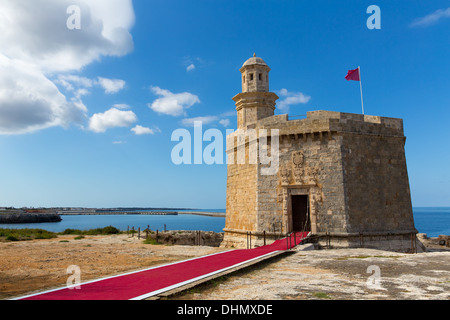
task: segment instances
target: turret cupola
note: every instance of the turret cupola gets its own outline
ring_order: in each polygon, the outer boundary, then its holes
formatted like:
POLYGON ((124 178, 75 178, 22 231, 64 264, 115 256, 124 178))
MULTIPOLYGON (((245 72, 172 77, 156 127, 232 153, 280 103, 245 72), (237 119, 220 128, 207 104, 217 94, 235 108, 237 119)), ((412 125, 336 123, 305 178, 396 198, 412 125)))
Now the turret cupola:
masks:
POLYGON ((242 92, 269 92, 269 73, 271 69, 268 66, 262 58, 256 57, 256 53, 252 57, 245 62, 240 70, 242 77, 242 92))

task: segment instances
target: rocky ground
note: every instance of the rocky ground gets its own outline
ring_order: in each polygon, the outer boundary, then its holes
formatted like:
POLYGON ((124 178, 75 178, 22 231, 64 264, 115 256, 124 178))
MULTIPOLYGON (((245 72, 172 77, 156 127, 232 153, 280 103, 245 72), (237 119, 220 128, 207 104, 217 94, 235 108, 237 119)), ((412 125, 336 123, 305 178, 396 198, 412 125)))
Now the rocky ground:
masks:
MULTIPOLYGON (((305 251, 296 251, 190 290, 170 299, 218 299, 222 300, 289 299, 450 299, 450 252, 444 247, 433 245, 428 248, 436 251, 417 254, 405 254, 369 249, 346 249, 305 251)), ((87 236, 80 240, 75 240, 75 236, 60 236, 55 239, 18 242, 0 242, 0 299, 6 299, 52 288, 64 286, 69 276, 66 272, 70 265, 80 266, 82 282, 107 276, 217 252, 224 249, 202 246, 172 246, 143 244, 141 240, 124 235, 111 236, 87 236)))
POLYGON ((314 299, 389 300, 450 299, 450 252, 444 248, 435 248, 434 251, 416 254, 406 254, 370 249, 300 250, 269 262, 264 263, 251 269, 239 272, 219 281, 213 282, 172 298, 174 299, 194 299, 198 300, 207 299, 226 300, 230 299, 245 300, 314 299))

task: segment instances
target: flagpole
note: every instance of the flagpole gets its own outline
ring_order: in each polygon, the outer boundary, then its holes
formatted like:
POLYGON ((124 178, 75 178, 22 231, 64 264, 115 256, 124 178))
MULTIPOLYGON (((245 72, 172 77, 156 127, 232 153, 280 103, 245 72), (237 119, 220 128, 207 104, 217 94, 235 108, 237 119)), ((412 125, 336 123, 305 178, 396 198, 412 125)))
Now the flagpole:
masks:
POLYGON ((360 85, 361 99, 362 109, 362 113, 364 116, 364 110, 363 99, 362 84, 362 80, 361 75, 360 66, 358 66, 359 79, 360 85))

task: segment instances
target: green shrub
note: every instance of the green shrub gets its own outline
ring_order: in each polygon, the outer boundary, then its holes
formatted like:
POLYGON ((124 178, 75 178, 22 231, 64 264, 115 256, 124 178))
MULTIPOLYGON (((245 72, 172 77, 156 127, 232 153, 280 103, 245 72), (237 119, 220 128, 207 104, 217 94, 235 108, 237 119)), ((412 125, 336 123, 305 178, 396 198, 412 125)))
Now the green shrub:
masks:
POLYGON ((8 241, 21 241, 37 239, 49 239, 54 238, 57 236, 55 233, 40 229, 0 229, 0 238, 4 238, 8 241))
POLYGON ((87 230, 81 231, 83 230, 73 229, 68 229, 64 230, 61 234, 66 235, 103 235, 118 234, 122 232, 118 229, 112 226, 108 226, 106 227, 87 230))
POLYGON ((107 234, 105 235, 114 234, 118 234, 122 232, 118 229, 112 226, 107 226, 107 227, 100 229, 99 228, 100 234, 107 234))
POLYGON ((18 241, 20 240, 15 237, 16 236, 10 235, 8 235, 6 238, 7 241, 18 241))
POLYGON ((149 237, 142 242, 145 244, 155 245, 159 245, 161 244, 157 242, 156 239, 149 237))
POLYGON ((62 232, 59 234, 66 235, 78 235, 83 233, 83 231, 76 229, 72 229, 68 228, 70 229, 66 229, 62 232))
POLYGON ((48 239, 55 238, 56 236, 54 233, 46 231, 47 230, 37 229, 34 238, 37 239, 48 239))
POLYGON ((329 297, 327 293, 321 292, 314 292, 313 295, 314 296, 320 299, 331 299, 331 297, 329 297))
MULTIPOLYGON (((57 237, 57 233, 51 232, 41 229, 0 229, 0 240, 15 241, 21 241, 37 239, 49 239, 57 237)), ((121 232, 120 230, 112 226, 106 226, 108 227, 88 230, 84 231, 76 229, 66 229, 58 234, 65 235, 101 235, 120 234, 121 232)))

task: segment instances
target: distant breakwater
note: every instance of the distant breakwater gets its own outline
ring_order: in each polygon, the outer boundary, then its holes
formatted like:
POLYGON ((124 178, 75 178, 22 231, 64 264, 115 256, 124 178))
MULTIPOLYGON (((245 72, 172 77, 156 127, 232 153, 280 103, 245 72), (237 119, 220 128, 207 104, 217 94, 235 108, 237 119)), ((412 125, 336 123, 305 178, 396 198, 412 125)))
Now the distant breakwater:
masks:
POLYGON ((182 211, 178 212, 172 211, 113 211, 88 210, 84 211, 58 211, 57 213, 62 216, 67 215, 169 215, 188 214, 205 216, 218 217, 225 217, 225 213, 219 212, 211 212, 189 211, 182 211))
POLYGON ((81 211, 77 212, 73 211, 61 211, 63 212, 58 212, 59 215, 178 215, 178 212, 161 211, 155 212, 157 211, 141 211, 143 212, 137 211, 81 211))
POLYGON ((0 216, 0 224, 14 224, 39 223, 58 222, 63 221, 59 214, 53 213, 2 213, 0 216))

